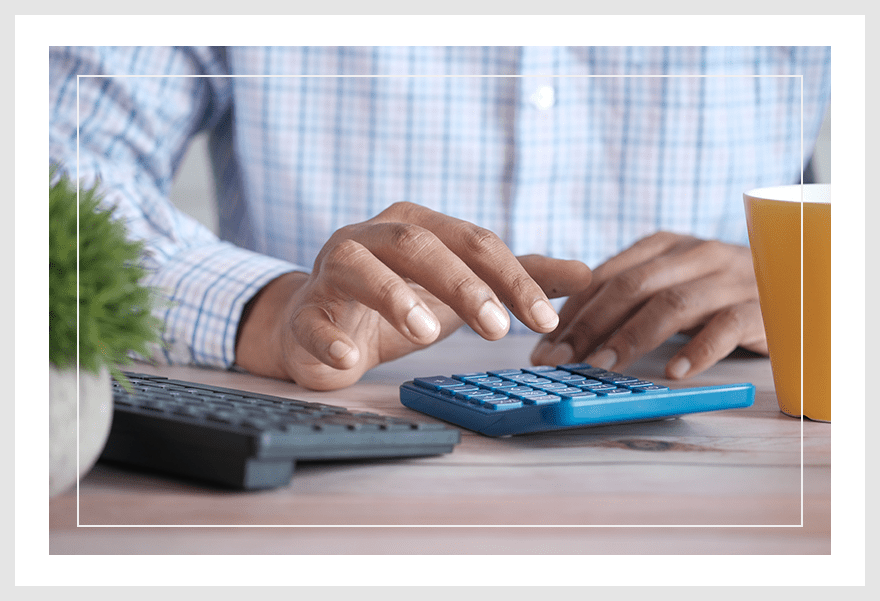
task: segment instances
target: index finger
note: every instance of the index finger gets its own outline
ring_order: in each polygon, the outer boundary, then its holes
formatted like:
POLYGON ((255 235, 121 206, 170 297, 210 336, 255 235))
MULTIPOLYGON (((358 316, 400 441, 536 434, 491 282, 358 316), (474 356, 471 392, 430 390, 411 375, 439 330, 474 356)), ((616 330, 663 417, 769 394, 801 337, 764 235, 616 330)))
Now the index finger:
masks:
POLYGON ((557 327, 559 320, 544 291, 499 237, 488 229, 411 203, 399 203, 375 218, 382 221, 399 220, 417 225, 430 231, 483 281, 489 286, 505 306, 528 327, 537 332, 549 332, 557 327))

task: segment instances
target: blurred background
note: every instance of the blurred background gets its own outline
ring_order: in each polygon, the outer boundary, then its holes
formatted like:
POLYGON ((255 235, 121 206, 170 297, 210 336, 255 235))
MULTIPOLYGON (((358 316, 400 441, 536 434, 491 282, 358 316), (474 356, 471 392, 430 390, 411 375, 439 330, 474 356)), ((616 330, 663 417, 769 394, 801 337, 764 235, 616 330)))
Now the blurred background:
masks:
MULTIPOLYGON (((217 234, 218 230, 217 213, 214 202, 214 184, 210 169, 210 164, 207 147, 207 135, 203 134, 193 140, 172 188, 171 199, 176 206, 198 220, 217 234)), ((830 127, 830 107, 823 124, 811 167, 816 183, 830 183, 830 127)))

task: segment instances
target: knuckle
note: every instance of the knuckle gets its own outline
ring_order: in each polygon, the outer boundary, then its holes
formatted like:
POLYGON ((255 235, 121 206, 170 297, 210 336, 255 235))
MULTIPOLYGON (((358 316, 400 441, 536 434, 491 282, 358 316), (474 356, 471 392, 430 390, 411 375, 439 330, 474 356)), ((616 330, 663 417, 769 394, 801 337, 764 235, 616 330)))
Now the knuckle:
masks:
POLYGON ((748 319, 743 307, 737 305, 722 309, 718 314, 717 318, 724 329, 728 331, 743 333, 748 329, 748 319))
POLYGON ((498 249, 502 243, 499 237, 493 232, 485 228, 477 226, 469 225, 463 235, 462 240, 468 251, 478 254, 491 253, 498 249))
POLYGON ((502 273, 503 289, 496 291, 506 304, 511 307, 519 305, 522 298, 524 302, 532 301, 535 295, 537 286, 528 274, 518 271, 514 271, 513 273, 502 273))
POLYGON ((403 249, 408 253, 416 253, 431 243, 433 235, 425 229, 415 225, 407 223, 395 223, 389 225, 390 230, 389 233, 392 245, 396 248, 403 249))
POLYGON ((656 301, 668 312, 673 314, 678 315, 688 312, 693 304, 693 300, 690 294, 679 288, 668 288, 659 292, 656 297, 656 301))
POLYGON ((351 265, 357 262, 366 250, 360 243, 350 239, 343 239, 329 248, 322 258, 321 265, 322 270, 333 271, 337 271, 346 269, 351 265))
POLYGON ((381 307, 395 307, 402 297, 401 292, 401 282, 394 278, 384 278, 376 283, 376 287, 374 292, 376 300, 381 307))
POLYGON ((728 254, 728 245, 725 244, 717 240, 712 239, 708 240, 701 240, 698 245, 699 251, 707 256, 723 256, 728 254))
POLYGON ((644 292, 644 279, 638 274, 632 271, 628 271, 620 274, 608 283, 609 292, 615 297, 620 298, 640 298, 644 292))
POLYGON ((453 281, 449 287, 449 291, 450 297, 456 301, 463 301, 470 298, 478 298, 481 300, 487 299, 491 296, 483 285, 471 278, 467 277, 463 277, 453 281))

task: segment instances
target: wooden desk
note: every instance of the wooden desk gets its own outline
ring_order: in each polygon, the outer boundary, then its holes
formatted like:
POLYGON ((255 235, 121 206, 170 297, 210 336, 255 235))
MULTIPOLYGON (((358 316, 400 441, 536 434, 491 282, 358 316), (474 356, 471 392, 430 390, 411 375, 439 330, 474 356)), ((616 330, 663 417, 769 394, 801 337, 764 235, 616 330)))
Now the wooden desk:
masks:
MULTIPOLYGON (((220 490, 185 481, 98 464, 80 483, 80 527, 76 527, 77 495, 74 490, 50 501, 50 554, 744 554, 830 554, 830 424, 803 422, 803 484, 801 480, 801 421, 782 415, 776 407, 769 360, 731 357, 690 383, 696 385, 750 381, 757 386, 756 404, 751 408, 695 415, 672 421, 586 429, 499 439, 463 432, 461 444, 449 455, 418 459, 298 464, 289 488, 252 493, 220 490), (88 525, 157 525, 152 528, 92 527, 88 525), (193 528, 159 526, 193 524, 193 528)), ((414 376, 526 365, 535 337, 509 337, 493 344, 462 332, 428 350, 380 367, 350 389, 331 393, 310 392, 288 383, 239 374, 191 368, 138 366, 142 371, 282 396, 310 399, 397 416, 411 412, 398 402, 398 384, 414 376)), ((659 381, 673 345, 666 345, 626 372, 659 381)))

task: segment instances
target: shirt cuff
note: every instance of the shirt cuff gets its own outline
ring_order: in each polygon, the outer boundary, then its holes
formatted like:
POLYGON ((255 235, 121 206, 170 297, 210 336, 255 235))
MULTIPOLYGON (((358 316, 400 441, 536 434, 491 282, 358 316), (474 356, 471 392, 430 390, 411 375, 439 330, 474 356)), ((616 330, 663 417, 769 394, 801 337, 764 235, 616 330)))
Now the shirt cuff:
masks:
POLYGON ((294 271, 311 271, 294 264, 246 250, 226 242, 220 241, 177 253, 162 264, 161 268, 147 276, 143 283, 158 294, 153 312, 163 323, 162 346, 152 349, 153 360, 161 363, 202 365, 230 369, 234 364, 237 329, 244 306, 263 287, 282 274, 294 271))

